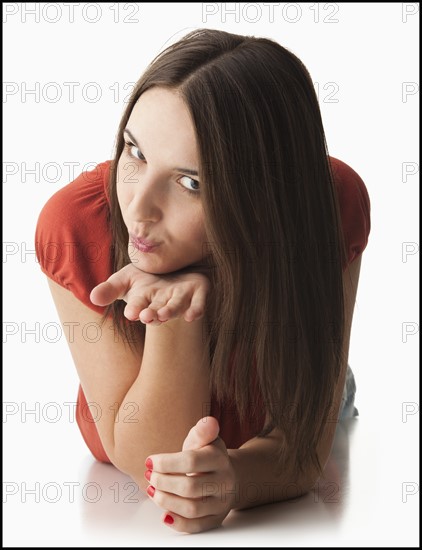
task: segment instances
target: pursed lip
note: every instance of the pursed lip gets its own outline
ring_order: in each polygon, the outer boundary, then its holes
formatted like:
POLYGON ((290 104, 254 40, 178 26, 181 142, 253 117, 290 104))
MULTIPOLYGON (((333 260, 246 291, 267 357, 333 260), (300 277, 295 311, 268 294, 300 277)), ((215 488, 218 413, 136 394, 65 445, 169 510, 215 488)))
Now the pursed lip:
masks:
POLYGON ((146 247, 151 248, 159 245, 160 243, 152 241, 149 241, 143 238, 137 236, 133 234, 129 234, 130 239, 135 243, 138 243, 146 247))

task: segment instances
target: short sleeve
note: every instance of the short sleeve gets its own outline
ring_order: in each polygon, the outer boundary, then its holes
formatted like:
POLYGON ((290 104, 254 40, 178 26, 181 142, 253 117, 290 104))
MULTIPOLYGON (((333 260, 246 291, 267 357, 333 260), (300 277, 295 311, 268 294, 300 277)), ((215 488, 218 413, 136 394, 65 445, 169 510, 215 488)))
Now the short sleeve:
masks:
POLYGON ((112 274, 111 233, 109 222, 109 206, 107 188, 111 160, 97 165, 93 170, 84 172, 73 181, 54 193, 44 205, 38 217, 35 234, 35 244, 36 256, 43 273, 63 287, 71 291, 77 299, 93 310, 102 314, 105 308, 94 305, 89 298, 90 292, 95 286, 104 281, 112 274))
POLYGON ((371 220, 370 216, 371 210, 370 198, 365 184, 362 179, 349 165, 338 159, 330 157, 333 175, 338 194, 341 217, 347 253, 347 265, 353 262, 366 248, 371 228, 371 220))

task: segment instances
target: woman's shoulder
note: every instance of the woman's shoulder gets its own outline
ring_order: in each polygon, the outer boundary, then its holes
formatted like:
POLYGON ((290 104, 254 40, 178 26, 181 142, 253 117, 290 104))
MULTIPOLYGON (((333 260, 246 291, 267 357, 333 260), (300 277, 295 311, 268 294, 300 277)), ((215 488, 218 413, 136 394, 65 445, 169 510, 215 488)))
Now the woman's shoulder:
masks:
POLYGON ((342 160, 341 160, 331 156, 329 158, 334 179, 341 197, 346 197, 350 200, 355 198, 361 201, 369 214, 370 210, 370 200, 368 190, 365 183, 360 175, 348 164, 342 160))
POLYGON ((354 182, 364 187, 367 192, 366 187, 361 177, 356 170, 343 160, 337 158, 332 156, 328 156, 335 180, 339 183, 347 182, 354 182))
POLYGON ((63 206, 67 206, 67 209, 75 208, 83 206, 87 209, 91 208, 93 209, 100 204, 104 205, 109 202, 107 181, 110 171, 111 160, 108 160, 97 164, 91 169, 82 171, 78 176, 55 192, 47 201, 44 206, 42 211, 47 209, 54 212, 58 207, 61 211, 63 206))
POLYGON ((333 176, 338 195, 340 210, 348 255, 348 263, 350 263, 366 248, 371 228, 371 203, 367 187, 361 176, 350 165, 343 161, 331 156, 329 158, 333 176))
POLYGON ((75 296, 89 307, 101 313, 104 309, 93 305, 89 299, 90 290, 111 275, 111 231, 109 223, 109 212, 108 183, 111 161, 106 161, 96 165, 92 170, 82 172, 72 181, 54 193, 43 206, 38 217, 35 234, 35 247, 37 259, 43 272, 62 286, 73 292, 75 296))

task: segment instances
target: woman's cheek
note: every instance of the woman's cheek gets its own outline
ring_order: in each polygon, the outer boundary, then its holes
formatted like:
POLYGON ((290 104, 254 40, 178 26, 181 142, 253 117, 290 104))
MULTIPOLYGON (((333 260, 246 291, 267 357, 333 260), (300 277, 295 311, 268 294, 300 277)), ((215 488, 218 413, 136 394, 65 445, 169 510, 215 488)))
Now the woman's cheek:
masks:
POLYGON ((203 221, 202 219, 198 219, 191 233, 194 237, 193 239, 199 252, 202 254, 207 254, 208 242, 203 221))
POLYGON ((125 193, 120 182, 120 178, 122 177, 121 173, 118 172, 118 178, 116 186, 116 191, 118 202, 122 211, 123 212, 128 201, 127 192, 125 195, 125 193))

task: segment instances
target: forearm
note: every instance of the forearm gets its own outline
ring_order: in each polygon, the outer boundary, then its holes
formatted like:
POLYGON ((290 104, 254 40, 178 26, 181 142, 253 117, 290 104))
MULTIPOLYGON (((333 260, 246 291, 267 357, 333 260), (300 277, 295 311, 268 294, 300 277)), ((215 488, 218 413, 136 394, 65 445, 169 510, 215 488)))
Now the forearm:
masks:
POLYGON ((144 478, 145 460, 150 454, 180 451, 186 435, 201 417, 207 415, 210 401, 209 384, 209 353, 203 359, 204 341, 203 327, 205 322, 205 317, 189 323, 182 318, 170 321, 160 326, 146 326, 145 342, 141 368, 138 377, 127 393, 120 407, 114 435, 116 462, 117 467, 132 477, 140 486, 145 488, 148 484, 144 478))
POLYGON ((277 474, 275 469, 280 441, 277 437, 270 435, 264 438, 254 438, 248 441, 238 449, 227 449, 236 473, 236 488, 233 497, 233 509, 238 510, 295 498, 305 494, 310 491, 314 484, 313 475, 296 477, 291 473, 293 464, 287 464, 281 474, 277 474))

